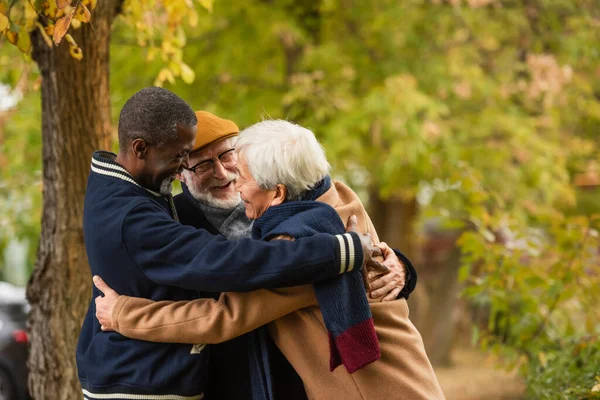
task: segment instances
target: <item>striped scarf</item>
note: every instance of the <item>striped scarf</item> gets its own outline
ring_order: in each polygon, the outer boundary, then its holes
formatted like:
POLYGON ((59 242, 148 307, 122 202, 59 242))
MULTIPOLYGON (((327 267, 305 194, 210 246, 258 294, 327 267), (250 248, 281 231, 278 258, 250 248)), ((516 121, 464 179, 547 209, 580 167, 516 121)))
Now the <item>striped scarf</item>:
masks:
MULTIPOLYGON (((350 271, 336 278, 314 284, 314 288, 330 339, 330 370, 332 371, 342 363, 348 372, 352 373, 380 358, 380 350, 360 271, 350 271)), ((269 240, 280 235, 286 235, 296 238, 306 237, 319 233, 341 234, 345 231, 344 225, 336 211, 328 205, 315 200, 331 187, 331 179, 327 177, 303 196, 301 200, 271 207, 253 224, 253 239, 269 240)), ((269 382, 268 361, 262 377, 269 382)), ((352 256, 346 242, 346 256, 349 263, 352 256)))

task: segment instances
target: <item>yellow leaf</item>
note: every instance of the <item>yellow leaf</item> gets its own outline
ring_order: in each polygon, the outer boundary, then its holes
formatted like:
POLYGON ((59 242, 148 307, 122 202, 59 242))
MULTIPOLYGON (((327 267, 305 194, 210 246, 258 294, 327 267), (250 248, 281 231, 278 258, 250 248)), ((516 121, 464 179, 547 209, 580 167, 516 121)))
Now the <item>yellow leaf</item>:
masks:
POLYGON ((73 46, 77 47, 77 45, 74 39, 70 34, 66 34, 64 38, 65 38, 70 45, 73 46))
POLYGON ((74 18, 80 21, 85 23, 89 22, 91 18, 91 14, 87 7, 83 4, 79 4, 76 11, 74 18))
POLYGON ((540 362, 541 366, 545 368, 547 365, 547 358, 545 354, 546 353, 541 352, 539 353, 538 354, 538 358, 540 362))
POLYGON ((175 84, 175 77, 171 70, 167 70, 166 77, 167 79, 171 84, 175 84))
POLYGON ((49 47, 51 48, 53 44, 52 41, 48 35, 45 28, 38 22, 36 22, 36 26, 37 26, 44 40, 48 46, 49 47))
POLYGON ((210 13, 212 13, 213 8, 214 0, 199 0, 200 5, 204 7, 210 13))
POLYGON ((53 39, 55 44, 58 45, 66 33, 69 27, 74 14, 73 10, 72 12, 56 21, 53 34, 53 39))
POLYGON ((194 70, 190 68, 187 64, 183 63, 182 62, 180 66, 181 70, 181 77, 184 82, 188 84, 192 84, 195 79, 195 74, 194 70))
POLYGON ((5 35, 10 43, 14 45, 16 44, 18 39, 18 34, 15 32, 11 31, 7 31, 6 30, 5 35))
POLYGON ((93 10, 96 6, 97 2, 97 0, 84 0, 80 2, 82 3, 81 4, 85 5, 89 10, 93 10))
POLYGON ((197 27, 198 23, 198 13, 194 11, 193 11, 188 14, 188 23, 190 26, 191 27, 197 27))
POLYGON ((163 68, 159 73, 155 81, 154 85, 157 86, 162 86, 162 85, 167 79, 166 74, 167 76, 168 70, 165 68, 163 68))
POLYGON ((4 31, 8 26, 9 25, 9 21, 7 17, 3 14, 0 13, 0 31, 4 31))
POLYGON ((83 57, 83 53, 81 49, 79 47, 71 45, 69 49, 69 52, 72 57, 78 60, 81 60, 83 57))
POLYGON ((73 19, 71 23, 71 28, 75 30, 79 29, 81 26, 82 22, 80 20, 74 19, 73 19))
POLYGON ((24 6, 25 12, 25 28, 27 31, 31 31, 34 27, 37 20, 37 13, 32 3, 33 2, 27 1, 24 6))
POLYGON ((31 40, 29 34, 25 31, 21 31, 18 35, 17 46, 23 53, 27 53, 30 51, 31 47, 31 40))
POLYGON ((56 0, 56 3, 59 9, 62 9, 70 5, 71 1, 69 0, 56 0))
POLYGON ((57 5, 55 0, 47 0, 42 3, 43 14, 48 17, 52 19, 54 19, 56 16, 58 9, 57 5))

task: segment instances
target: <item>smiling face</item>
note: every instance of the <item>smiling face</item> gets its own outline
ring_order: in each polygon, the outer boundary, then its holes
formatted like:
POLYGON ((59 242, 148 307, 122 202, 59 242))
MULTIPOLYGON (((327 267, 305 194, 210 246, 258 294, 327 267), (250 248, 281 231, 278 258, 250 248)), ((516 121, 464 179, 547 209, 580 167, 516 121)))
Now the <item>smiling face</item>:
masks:
POLYGON ((230 209, 236 207, 240 201, 240 197, 234 186, 237 176, 236 171, 237 155, 233 149, 232 143, 232 139, 226 139, 212 144, 201 150, 190 154, 189 159, 189 168, 195 169, 195 172, 185 170, 179 176, 180 180, 185 183, 193 197, 197 200, 205 204, 216 207, 226 209, 230 209))
POLYGON ((235 189, 239 192, 241 198, 244 203, 247 218, 254 220, 259 218, 269 207, 283 203, 285 200, 286 191, 284 185, 278 185, 273 189, 264 189, 260 187, 250 172, 245 156, 238 153, 238 178, 235 185, 235 189))
POLYGON ((144 161, 143 170, 139 177, 141 185, 149 189, 159 192, 164 195, 171 194, 172 183, 176 176, 183 168, 188 166, 188 155, 194 144, 196 128, 194 127, 177 126, 177 138, 169 141, 160 146, 149 144, 142 139, 136 139, 133 144, 134 150, 138 157, 144 161))

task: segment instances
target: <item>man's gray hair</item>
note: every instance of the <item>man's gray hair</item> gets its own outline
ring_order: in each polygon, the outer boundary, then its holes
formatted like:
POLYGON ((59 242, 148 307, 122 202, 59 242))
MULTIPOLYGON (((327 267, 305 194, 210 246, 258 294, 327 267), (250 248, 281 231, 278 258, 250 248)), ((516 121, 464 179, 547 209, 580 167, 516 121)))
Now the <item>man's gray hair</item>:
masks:
POLYGON ((299 200, 303 193, 310 189, 328 174, 330 167, 323 148, 310 130, 287 121, 281 120, 267 120, 255 124, 247 128, 240 133, 235 149, 246 158, 250 172, 260 187, 267 190, 274 189, 277 184, 283 184, 287 189, 287 201, 299 200))
POLYGON ((197 123, 195 113, 188 103, 175 94, 166 89, 158 87, 147 87, 134 94, 125 104, 120 113, 118 128, 119 143, 120 151, 127 152, 131 142, 137 138, 141 138, 150 144, 160 146, 169 141, 177 138, 177 125, 193 128, 197 123))

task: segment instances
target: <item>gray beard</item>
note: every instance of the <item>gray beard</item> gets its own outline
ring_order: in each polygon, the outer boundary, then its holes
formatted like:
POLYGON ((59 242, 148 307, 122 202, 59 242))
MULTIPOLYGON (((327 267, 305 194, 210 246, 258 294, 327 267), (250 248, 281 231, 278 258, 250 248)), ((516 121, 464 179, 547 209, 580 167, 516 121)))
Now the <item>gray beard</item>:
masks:
POLYGON ((170 178, 166 178, 166 179, 162 181, 160 187, 159 191, 162 195, 166 196, 171 194, 173 187, 172 182, 174 181, 170 178))
POLYGON ((189 191, 196 200, 203 204, 213 207, 223 209, 234 209, 241 201, 240 195, 237 191, 230 197, 226 199, 220 199, 215 197, 209 192, 200 192, 196 191, 194 187, 188 187, 189 191))
MULTIPOLYGON (((183 171, 190 184, 186 185, 193 198, 202 204, 217 208, 230 210, 235 208, 241 201, 240 193, 234 192, 228 199, 219 199, 213 196, 208 189, 206 190, 198 190, 194 185, 195 179, 192 173, 188 171, 183 171)), ((238 177, 235 174, 228 172, 228 179, 234 180, 238 177)))

